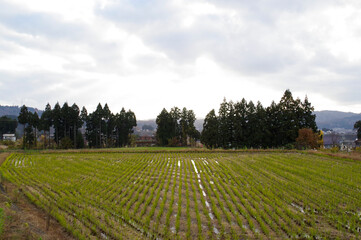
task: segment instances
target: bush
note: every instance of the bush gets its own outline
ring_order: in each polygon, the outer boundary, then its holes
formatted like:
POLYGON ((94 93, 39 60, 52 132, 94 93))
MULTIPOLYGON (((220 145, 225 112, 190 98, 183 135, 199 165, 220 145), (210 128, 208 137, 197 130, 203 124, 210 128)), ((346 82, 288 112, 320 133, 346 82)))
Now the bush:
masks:
POLYGON ((62 149, 66 149, 73 148, 73 146, 74 146, 72 141, 69 137, 65 137, 61 140, 60 144, 60 148, 62 149))
POLYGON ((339 147, 336 146, 331 148, 331 152, 334 153, 339 152, 339 147))
POLYGON ((296 139, 296 145, 298 149, 314 149, 319 147, 318 144, 318 136, 312 130, 312 129, 305 128, 298 130, 298 136, 296 139))

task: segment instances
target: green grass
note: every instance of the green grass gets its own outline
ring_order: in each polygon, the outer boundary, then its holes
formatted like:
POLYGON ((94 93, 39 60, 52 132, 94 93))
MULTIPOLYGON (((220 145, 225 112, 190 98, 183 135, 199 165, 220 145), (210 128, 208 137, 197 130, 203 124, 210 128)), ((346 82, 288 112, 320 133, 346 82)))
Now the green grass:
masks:
POLYGON ((361 162, 327 156, 295 152, 263 152, 191 151, 187 148, 139 148, 101 152, 51 152, 13 153, 3 164, 0 169, 3 176, 22 188, 32 202, 46 210, 52 205, 52 215, 70 232, 80 239, 94 239, 108 237, 116 239, 143 238, 184 239, 240 239, 249 238, 276 239, 295 238, 356 239, 360 238, 361 216, 361 162))

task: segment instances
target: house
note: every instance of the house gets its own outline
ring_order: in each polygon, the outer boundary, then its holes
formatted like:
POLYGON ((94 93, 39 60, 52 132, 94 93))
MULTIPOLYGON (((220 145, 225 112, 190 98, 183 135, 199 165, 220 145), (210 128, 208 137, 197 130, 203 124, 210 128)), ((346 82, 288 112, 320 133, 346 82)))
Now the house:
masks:
POLYGON ((361 147, 361 139, 356 139, 355 144, 356 147, 361 147))
POLYGON ((329 149, 333 147, 338 147, 343 151, 349 151, 354 148, 356 147, 356 140, 355 142, 356 137, 356 133, 353 132, 343 133, 330 132, 330 133, 325 134, 323 139, 324 141, 324 148, 329 149))
POLYGON ((9 140, 15 142, 16 141, 16 137, 15 134, 3 134, 3 140, 6 141, 6 140, 9 141, 9 140))
POLYGON ((341 135, 337 133, 333 132, 328 132, 330 133, 325 133, 323 137, 324 147, 326 149, 331 149, 333 147, 338 147, 341 139, 341 135))
POLYGON ((146 146, 152 146, 156 145, 156 140, 155 136, 139 136, 139 137, 135 142, 135 143, 137 147, 146 146))

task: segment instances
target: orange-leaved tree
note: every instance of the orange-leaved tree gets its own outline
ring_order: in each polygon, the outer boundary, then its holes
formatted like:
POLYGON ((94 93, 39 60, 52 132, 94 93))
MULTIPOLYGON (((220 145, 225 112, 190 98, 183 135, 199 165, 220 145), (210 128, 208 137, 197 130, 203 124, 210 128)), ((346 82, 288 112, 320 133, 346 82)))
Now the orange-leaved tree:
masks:
POLYGON ((313 129, 306 128, 302 128, 304 129, 299 129, 298 133, 298 137, 296 139, 296 146, 300 149, 312 149, 319 148, 318 139, 318 134, 315 133, 311 130, 313 129))

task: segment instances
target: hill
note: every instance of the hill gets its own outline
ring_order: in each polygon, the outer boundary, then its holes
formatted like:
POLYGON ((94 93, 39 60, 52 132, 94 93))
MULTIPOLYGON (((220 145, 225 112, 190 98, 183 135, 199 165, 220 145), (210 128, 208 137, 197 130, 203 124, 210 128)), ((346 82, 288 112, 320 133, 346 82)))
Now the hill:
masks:
MULTIPOLYGON (((8 116, 17 117, 19 115, 21 107, 17 106, 1 106, 0 104, 0 117, 3 116, 8 116)), ((36 108, 28 107, 28 110, 33 113, 36 112, 37 112, 40 117, 43 111, 36 108)))
POLYGON ((332 111, 324 110, 326 111, 315 111, 316 117, 316 122, 319 129, 327 128, 330 129, 338 128, 349 129, 353 129, 354 123, 359 120, 361 120, 361 113, 359 114, 350 112, 332 111))

